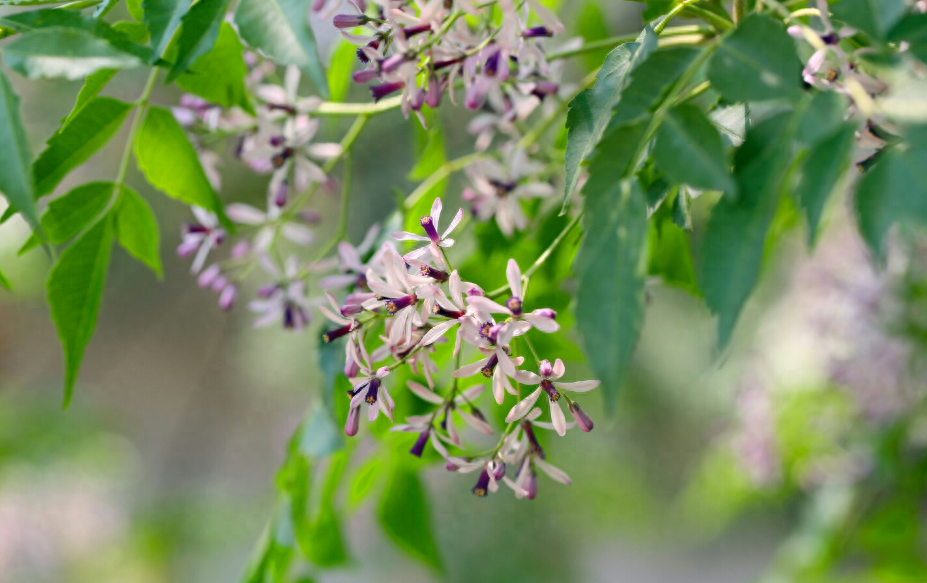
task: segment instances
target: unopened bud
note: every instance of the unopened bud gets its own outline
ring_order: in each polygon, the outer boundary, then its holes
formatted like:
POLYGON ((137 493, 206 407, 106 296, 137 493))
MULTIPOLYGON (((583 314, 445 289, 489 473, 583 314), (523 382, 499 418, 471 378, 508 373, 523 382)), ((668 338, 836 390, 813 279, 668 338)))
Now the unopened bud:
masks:
POLYGON ((590 417, 586 414, 576 402, 569 402, 569 409, 580 429, 585 432, 589 432, 594 428, 594 424, 590 417))

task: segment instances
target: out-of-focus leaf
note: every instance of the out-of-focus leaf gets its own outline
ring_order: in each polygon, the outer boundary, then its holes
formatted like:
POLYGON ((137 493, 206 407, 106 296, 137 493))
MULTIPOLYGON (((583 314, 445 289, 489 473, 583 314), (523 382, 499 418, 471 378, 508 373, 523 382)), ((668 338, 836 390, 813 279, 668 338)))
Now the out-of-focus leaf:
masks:
POLYGON ((156 107, 150 107, 137 137, 135 145, 136 160, 140 169, 151 184, 166 194, 187 204, 199 206, 215 212, 225 226, 231 226, 220 201, 206 177, 195 151, 182 128, 169 111, 156 107))
POLYGON ((126 0, 126 6, 129 13, 131 17, 135 20, 139 22, 143 22, 143 15, 142 0, 126 0))
POLYGON ((9 280, 5 274, 1 271, 0 272, 0 285, 8 290, 12 290, 12 286, 9 280))
POLYGON ((612 50, 607 56, 597 75, 594 86, 580 93, 570 102, 566 123, 568 138, 565 158, 566 162, 566 180, 562 212, 568 207, 569 198, 575 188, 579 178, 579 165, 591 154, 608 124, 613 108, 626 84, 629 73, 642 62, 656 49, 656 37, 649 25, 641 35, 638 42, 626 43, 612 50))
POLYGON ((922 62, 927 63, 927 14, 923 13, 916 13, 912 12, 904 16, 891 30, 886 37, 888 41, 897 43, 905 40, 908 44, 908 51, 922 62))
POLYGON ((348 504, 350 508, 356 508, 360 505, 370 492, 382 471, 383 464, 379 458, 375 457, 371 457, 356 471, 351 482, 351 486, 348 495, 348 504))
POLYGON ((690 104, 682 104, 669 110, 657 134, 653 152, 654 159, 659 167, 675 182, 688 184, 698 189, 723 191, 733 196, 737 195, 737 188, 728 171, 728 162, 720 135, 706 116, 696 107, 690 104))
POLYGON ((333 421, 331 412, 326 407, 316 407, 309 415, 301 427, 298 436, 298 451, 309 458, 318 459, 329 455, 342 448, 344 444, 340 431, 333 421))
POLYGON ((83 109, 109 82, 118 71, 114 69, 104 69, 91 74, 86 78, 83 86, 79 92, 72 110, 62 123, 63 126, 67 126, 83 109))
POLYGON ((820 219, 827 200, 851 162, 850 156, 854 143, 855 128, 851 125, 845 124, 834 133, 817 142, 811 147, 809 155, 804 159, 799 169, 798 178, 792 191, 805 213, 809 224, 809 240, 814 244, 820 219))
POLYGON ((442 563, 434 537, 431 522, 429 503, 417 474, 409 468, 397 463, 391 473, 378 508, 378 516, 380 524, 391 540, 402 549, 431 567, 439 571, 443 569, 442 563))
POLYGON ((749 129, 744 143, 734 157, 735 176, 741 193, 736 202, 723 197, 714 207, 699 248, 698 280, 709 308, 719 317, 718 346, 723 347, 728 343, 741 310, 753 289, 759 276, 767 232, 777 209, 781 184, 789 158, 791 135, 793 125, 790 112, 782 112, 749 129))
POLYGON ((637 179, 616 181, 600 189, 590 189, 591 179, 583 191, 586 198, 583 222, 584 239, 574 262, 574 270, 577 274, 576 315, 577 324, 590 365, 603 384, 606 407, 613 408, 629 361, 633 353, 643 321, 648 229, 646 203, 637 179))
POLYGON ((176 77, 188 69, 196 60, 210 51, 218 38, 221 25, 231 0, 200 0, 183 16, 180 32, 177 43, 178 49, 173 65, 165 80, 166 84, 173 81, 176 77))
MULTIPOLYGON (((599 3, 593 0, 586 0, 582 5, 576 18, 577 33, 587 43, 605 39, 611 36, 607 26, 608 20, 599 3)), ((590 71, 594 70, 602 65, 609 52, 608 47, 588 52, 581 56, 586 69, 590 71)))
POLYGON ((847 99, 837 92, 819 92, 811 100, 800 121, 796 138, 806 145, 814 144, 838 131, 844 124, 844 113, 848 104, 847 99))
POLYGON ((78 29, 44 28, 25 33, 3 48, 4 60, 8 67, 32 79, 41 77, 50 78, 58 77, 73 80, 80 79, 102 69, 120 69, 140 66, 143 62, 138 56, 120 50, 106 40, 84 30, 78 29))
POLYGON ((324 98, 328 98, 328 88, 324 69, 319 59, 314 36, 309 26, 307 16, 309 8, 309 0, 241 0, 235 14, 235 21, 242 39, 252 48, 259 49, 279 64, 295 65, 308 74, 320 95, 324 98))
MULTIPOLYGON (((661 277, 664 282, 684 289, 695 295, 700 295, 697 285, 689 238, 684 230, 678 226, 669 216, 665 216, 658 225, 656 220, 651 222, 650 235, 650 253, 648 274, 661 277)), ((678 196, 682 196, 681 191, 678 196)))
MULTIPOLYGON (((105 209, 113 196, 115 185, 109 182, 95 182, 78 186, 64 195, 51 201, 46 212, 41 216, 41 224, 47 238, 51 243, 60 244, 68 242, 85 228, 93 223, 105 209)), ((20 255, 42 243, 34 234, 20 250, 20 255)))
POLYGON ((32 226, 38 225, 39 221, 34 198, 34 189, 32 177, 32 157, 23 125, 20 117, 19 100, 4 72, 0 68, 0 169, 0 190, 13 208, 17 209, 32 226))
POLYGON ((159 246, 159 233, 157 221, 148 203, 138 194, 128 187, 123 186, 118 203, 114 210, 115 214, 115 229, 117 239, 122 247, 131 255, 146 265, 156 274, 159 279, 163 276, 159 246))
POLYGON ((334 505, 335 495, 339 489, 346 465, 347 455, 342 453, 331 457, 322 491, 318 498, 318 508, 314 512, 305 505, 312 500, 306 491, 306 498, 298 505, 294 505, 294 524, 296 528, 296 534, 300 549, 307 558, 319 566, 328 567, 345 563, 348 559, 344 546, 341 531, 341 522, 334 505))
POLYGON ((848 25, 865 33, 875 39, 884 39, 893 26, 901 19, 906 7, 904 0, 840 0, 829 5, 834 18, 842 21, 848 25))
POLYGON ((95 328, 111 252, 114 234, 112 216, 107 214, 64 251, 51 271, 47 282, 48 298, 52 319, 55 323, 64 349, 65 363, 65 378, 64 407, 69 404, 85 348, 95 328))
POLYGON ((700 52, 698 48, 686 46, 675 46, 654 52, 640 65, 622 93, 609 123, 610 127, 637 122, 648 117, 683 72, 692 62, 700 52))
POLYGON ((209 101, 226 107, 237 106, 249 113, 255 114, 245 86, 247 70, 243 57, 243 47, 231 24, 221 23, 217 40, 211 50, 198 58, 188 70, 176 79, 177 85, 209 101))
POLYGON ((858 182, 855 199, 855 206, 861 234, 875 255, 880 258, 884 257, 883 240, 890 227, 896 223, 906 226, 922 226, 927 223, 927 145, 915 142, 904 148, 891 148, 858 182))
POLYGON ((111 11, 119 2, 121 0, 104 0, 95 7, 92 13, 92 18, 101 18, 111 11))
POLYGON ((130 23, 124 22, 111 26, 101 19, 85 17, 78 11, 54 9, 39 9, 0 16, 0 25, 10 28, 18 32, 26 33, 43 29, 60 30, 81 30, 105 41, 120 51, 136 56, 142 61, 147 61, 151 53, 149 48, 140 44, 145 40, 144 35, 140 36, 132 28, 130 23))
POLYGON ((356 53, 356 47, 347 41, 341 41, 333 53, 330 65, 328 71, 328 83, 331 95, 331 100, 337 102, 343 101, 346 95, 351 82, 351 71, 357 58, 356 53))
MULTIPOLYGON (((444 135, 442 126, 438 117, 433 111, 426 111, 427 130, 422 129, 419 124, 413 124, 415 156, 417 160, 415 167, 409 172, 409 179, 415 181, 421 181, 426 179, 443 166, 447 161, 444 135)), ((443 196, 448 183, 447 179, 443 179, 434 184, 416 203, 413 207, 406 212, 404 230, 412 232, 421 232, 420 218, 430 213, 431 207, 435 198, 443 196)), ((447 213, 443 215, 443 220, 447 222, 454 211, 453 209, 447 209, 447 213)))
POLYGON ((732 146, 739 147, 743 142, 747 128, 747 106, 744 104, 736 104, 730 106, 720 107, 710 112, 709 117, 716 128, 720 131, 725 149, 732 146))
POLYGON ((708 77, 712 85, 729 102, 745 102, 780 98, 797 99, 801 94, 801 77, 802 65, 798 58, 793 39, 787 33, 782 23, 768 16, 754 13, 746 17, 734 30, 719 41, 718 49, 708 65, 708 77))
POLYGON ((143 12, 143 20, 150 34, 152 53, 151 58, 152 62, 162 57, 181 22, 182 18, 190 8, 192 0, 144 0, 141 5, 143 12))
POLYGON ((35 189, 36 196, 41 196, 51 193, 60 181, 72 170, 84 162, 111 139, 122 124, 126 116, 133 106, 110 97, 95 97, 84 106, 71 122, 63 127, 48 140, 48 146, 39 156, 33 165, 35 189))

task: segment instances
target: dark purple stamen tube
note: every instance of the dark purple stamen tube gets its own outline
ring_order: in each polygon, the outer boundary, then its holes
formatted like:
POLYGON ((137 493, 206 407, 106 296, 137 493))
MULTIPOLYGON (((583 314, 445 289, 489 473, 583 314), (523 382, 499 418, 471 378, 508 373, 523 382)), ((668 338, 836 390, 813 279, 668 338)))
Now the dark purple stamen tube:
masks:
MULTIPOLYGON (((353 324, 348 324, 334 330, 324 333, 322 337, 324 342, 329 343, 350 333, 352 328, 353 324)), ((289 311, 289 305, 288 308, 289 311)))
POLYGON ((504 477, 506 473, 506 465, 502 462, 498 462, 495 466, 493 473, 493 478, 498 481, 504 477))
POLYGON ((494 353, 488 361, 487 364, 482 367, 481 371, 484 377, 491 378, 493 374, 494 370, 498 363, 498 358, 494 353))
POLYGON ((386 304, 386 310, 390 315, 394 315, 401 310, 415 304, 418 298, 414 293, 403 297, 389 300, 386 304))
POLYGON ((554 386, 549 380, 545 379, 541 381, 541 387, 547 394, 550 400, 550 401, 554 402, 559 400, 561 396, 560 394, 554 386))
POLYGON ((420 219, 420 223, 429 238, 433 243, 438 244, 440 240, 440 237, 437 231, 435 224, 430 215, 426 215, 420 219))
POLYGON ((420 458, 428 441, 430 433, 430 429, 426 429, 426 430, 420 433, 414 445, 410 451, 411 454, 415 456, 420 458))
POLYGON ((375 102, 377 102, 381 99, 391 94, 404 88, 404 82, 392 82, 390 83, 384 83, 379 85, 371 86, 370 89, 375 102))
POLYGON ((536 475, 532 467, 524 486, 524 488, 527 492, 526 497, 531 500, 535 499, 537 492, 537 480, 536 475))
POLYGON ((380 380, 375 378, 370 380, 370 386, 365 398, 365 402, 371 405, 376 404, 378 395, 378 391, 380 384, 380 380))
POLYGON ((431 26, 427 24, 420 25, 402 28, 401 29, 404 35, 408 38, 431 30, 431 26))
POLYGON ((396 70, 406 59, 405 55, 401 54, 394 54, 380 61, 380 68, 382 72, 390 73, 396 70))
POLYGON ((426 264, 422 264, 420 268, 420 274, 423 276, 432 278, 439 282, 444 282, 448 280, 449 275, 446 271, 439 270, 431 266, 426 264))
POLYGON ((488 487, 490 480, 489 472, 484 468, 481 473, 476 484, 472 490, 474 494, 480 497, 485 497, 488 492, 488 487))
POLYGON ((432 313, 437 315, 452 319, 458 319, 464 316, 465 312, 457 310, 453 311, 452 310, 448 310, 436 303, 432 308, 432 313))
POLYGON ((553 36, 553 31, 543 26, 539 26, 526 29, 522 34, 524 38, 530 38, 549 37, 553 36))
POLYGON ((522 428, 529 442, 529 452, 533 454, 538 455, 543 459, 544 455, 543 449, 538 442, 533 430, 533 426, 528 422, 522 422, 522 428))

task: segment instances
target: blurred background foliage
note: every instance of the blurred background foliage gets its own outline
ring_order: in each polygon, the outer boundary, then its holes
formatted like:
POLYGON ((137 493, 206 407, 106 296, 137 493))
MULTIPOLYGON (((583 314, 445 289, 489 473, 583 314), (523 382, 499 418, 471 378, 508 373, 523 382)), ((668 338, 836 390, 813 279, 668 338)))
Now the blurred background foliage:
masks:
MULTIPOLYGON (((583 403, 597 421, 595 432, 555 439, 540 435, 552 461, 570 474, 575 484, 567 488, 543 478, 536 501, 517 501, 507 492, 484 499, 471 495, 469 478, 447 473, 432 454, 420 462, 407 454, 415 435, 388 433, 389 423, 379 418, 367 437, 336 453, 339 430, 309 432, 330 420, 306 414, 332 393, 339 424, 347 413, 340 380, 332 380, 343 352, 340 346, 318 348, 318 328, 299 336, 275 329, 253 330, 246 310, 225 314, 189 279, 185 265, 169 252, 188 209, 151 193, 132 168, 129 179, 152 203, 163 227, 164 282, 119 251, 115 256, 95 339, 89 347, 75 401, 67 412, 60 411, 60 351, 41 296, 47 259, 39 249, 15 258, 28 233, 17 217, 0 230, 0 260, 16 291, 0 294, 0 582, 230 582, 255 571, 248 557, 266 561, 287 581, 448 581, 797 582, 927 582, 927 410, 924 406, 924 361, 927 338, 927 247, 911 233, 898 232, 887 264, 877 270, 852 227, 846 197, 836 197, 813 254, 804 251, 807 232, 787 197, 770 235, 762 280, 724 354, 716 353, 713 318, 691 292, 694 268, 688 251, 706 219, 707 199, 694 200, 692 234, 680 230, 664 206, 653 226, 646 324, 625 386, 611 415, 593 398, 583 403)), ((398 222, 394 192, 406 193, 441 164, 471 150, 462 109, 445 107, 426 133, 394 113, 374 118, 354 153, 354 197, 348 230, 356 243, 376 220, 398 222)), ((565 225, 555 200, 532 209, 539 226, 529 237, 509 242, 494 225, 470 225, 451 259, 471 258, 460 269, 487 290, 499 286, 509 256, 528 266, 565 225)), ((80 83, 15 80, 34 152, 68 112, 80 83)), ((572 35, 590 41, 640 29, 642 4, 587 0, 558 6, 572 35)), ((570 331, 573 282, 568 275, 579 234, 574 233, 531 283, 534 299, 557 310, 563 328, 570 331)), ((262 203, 265 185, 231 156, 231 143, 222 162, 224 200, 262 203)), ((541 357, 564 358, 570 371, 585 372, 577 338, 567 333, 537 340, 541 357)), ((67 179, 74 185, 115 169, 120 138, 67 179)), ((404 387, 409 374, 397 372, 390 380, 400 419, 422 405, 404 387)), ((425 209, 436 194, 456 209, 464 182, 457 174, 421 199, 425 209)), ((575 83, 601 63, 605 50, 570 61, 564 76, 575 83)), ((144 79, 128 70, 106 89, 109 94, 131 100, 144 79)), ((338 54, 337 36, 319 25, 324 54, 338 54)), ((157 104, 174 105, 180 94, 162 86, 152 98, 157 104)), ((323 195, 316 199, 322 216, 335 216, 336 197, 323 195)), ((347 100, 367 100, 363 88, 346 86, 347 100)), ((434 357, 438 365, 450 359, 446 345, 434 357)), ((505 410, 486 405, 497 425, 505 410)), ((330 137, 345 131, 330 119, 330 137)), ((546 146, 563 150, 563 136, 546 146)))

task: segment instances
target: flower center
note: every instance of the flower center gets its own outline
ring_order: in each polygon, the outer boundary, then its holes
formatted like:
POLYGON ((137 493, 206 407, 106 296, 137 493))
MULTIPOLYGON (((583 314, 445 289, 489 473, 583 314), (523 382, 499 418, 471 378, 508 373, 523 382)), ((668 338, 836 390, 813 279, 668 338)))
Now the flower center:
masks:
POLYGON ((513 316, 521 316, 523 312, 522 310, 523 304, 521 299, 517 297, 513 296, 508 299, 506 303, 506 307, 511 311, 513 316))

